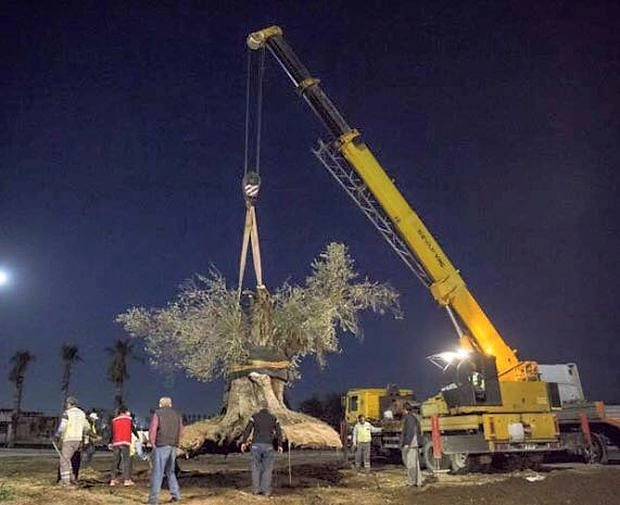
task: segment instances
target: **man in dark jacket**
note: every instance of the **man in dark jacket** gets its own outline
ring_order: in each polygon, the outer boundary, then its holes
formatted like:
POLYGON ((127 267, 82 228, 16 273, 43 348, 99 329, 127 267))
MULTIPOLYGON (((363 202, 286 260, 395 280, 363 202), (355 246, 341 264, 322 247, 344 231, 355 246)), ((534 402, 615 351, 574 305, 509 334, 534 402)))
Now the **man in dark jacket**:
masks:
POLYGON ((267 496, 271 496, 271 484, 274 461, 275 457, 274 450, 274 440, 276 444, 278 452, 282 453, 282 433, 280 425, 276 417, 265 408, 263 408, 252 416, 245 429, 242 435, 241 451, 245 452, 249 436, 253 431, 253 439, 251 448, 252 462, 251 466, 253 493, 267 496))
POLYGON ((419 487, 423 485, 419 461, 419 448, 422 441, 419 417, 415 413, 416 406, 408 401, 405 405, 406 413, 403 418, 403 424, 400 441, 402 458, 403 462, 407 469, 409 484, 419 487))
POLYGON ((172 501, 179 501, 181 496, 178 482, 174 471, 176 459, 176 452, 182 432, 183 427, 181 415, 172 408, 172 400, 168 397, 162 397, 159 401, 159 407, 153 414, 149 428, 149 441, 153 448, 152 457, 152 466, 150 486, 149 504, 157 504, 164 475, 167 477, 169 490, 172 496, 172 501))

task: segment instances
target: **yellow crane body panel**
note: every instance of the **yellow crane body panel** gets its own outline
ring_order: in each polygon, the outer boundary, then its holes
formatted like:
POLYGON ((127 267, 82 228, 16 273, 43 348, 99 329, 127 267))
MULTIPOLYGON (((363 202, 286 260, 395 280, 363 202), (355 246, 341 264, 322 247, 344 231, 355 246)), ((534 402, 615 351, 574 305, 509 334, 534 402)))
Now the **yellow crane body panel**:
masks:
POLYGON ((518 443, 522 444, 548 442, 556 442, 559 434, 555 416, 548 413, 526 414, 482 414, 484 438, 488 441, 496 443, 518 443))

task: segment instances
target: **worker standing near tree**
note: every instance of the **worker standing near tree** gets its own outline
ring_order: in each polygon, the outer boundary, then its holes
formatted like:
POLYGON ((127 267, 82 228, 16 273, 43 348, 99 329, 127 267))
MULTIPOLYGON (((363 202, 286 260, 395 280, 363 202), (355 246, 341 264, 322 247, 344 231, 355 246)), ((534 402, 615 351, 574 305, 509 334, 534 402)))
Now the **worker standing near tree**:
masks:
POLYGON ((252 475, 252 486, 254 494, 262 494, 265 496, 271 496, 271 486, 273 467, 275 458, 274 447, 274 441, 279 453, 282 453, 282 432, 280 424, 276 417, 265 408, 263 408, 251 417, 241 437, 241 451, 245 452, 250 434, 253 433, 251 449, 252 461, 251 467, 252 475))
POLYGON ((149 504, 157 504, 164 476, 166 476, 172 501, 181 501, 180 488, 175 474, 176 454, 183 428, 182 416, 172 408, 172 398, 163 396, 159 401, 159 407, 153 414, 149 428, 149 440, 153 448, 152 457, 152 465, 150 487, 149 504))
POLYGON ((417 408, 413 403, 407 402, 405 406, 406 413, 403 418, 403 427, 401 433, 401 452, 403 462, 407 469, 408 477, 408 484, 419 487, 423 484, 419 461, 419 447, 422 440, 420 418, 416 412, 417 408))
POLYGON ((79 469, 79 462, 74 474, 72 466, 72 460, 78 452, 79 454, 83 441, 84 436, 88 433, 89 427, 84 411, 77 407, 78 403, 76 397, 69 396, 66 401, 66 407, 55 435, 55 439, 63 444, 59 452, 60 462, 60 484, 64 486, 68 486, 76 483, 79 469))
POLYGON ((380 430, 380 428, 375 428, 371 423, 367 421, 364 415, 360 414, 358 417, 358 421, 353 428, 352 439, 352 443, 355 453, 355 467, 357 471, 360 471, 362 463, 366 472, 369 472, 371 467, 370 458, 370 454, 372 437, 372 433, 380 430))
POLYGON ((95 445, 101 438, 98 434, 96 424, 99 419, 97 413, 93 411, 87 417, 89 428, 84 437, 84 442, 82 450, 82 466, 86 466, 90 465, 96 449, 95 445))
POLYGON ((117 478, 120 472, 123 478, 123 486, 131 486, 136 485, 131 478, 130 448, 132 437, 133 425, 133 421, 129 411, 126 407, 122 406, 117 409, 116 415, 113 419, 111 424, 112 438, 111 446, 114 456, 111 474, 110 486, 115 486, 119 484, 117 478))

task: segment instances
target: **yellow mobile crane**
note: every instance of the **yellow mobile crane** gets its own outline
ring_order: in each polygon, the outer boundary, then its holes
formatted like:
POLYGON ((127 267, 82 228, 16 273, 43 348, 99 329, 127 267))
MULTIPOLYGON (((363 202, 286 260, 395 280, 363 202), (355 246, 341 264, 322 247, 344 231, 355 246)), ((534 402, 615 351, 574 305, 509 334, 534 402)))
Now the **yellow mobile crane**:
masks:
POLYGON ((319 80, 312 77, 283 37, 281 27, 272 26, 250 34, 247 39, 247 46, 253 50, 267 49, 285 71, 299 93, 326 128, 331 138, 320 142, 314 153, 376 227, 398 255, 446 311, 459 336, 460 350, 455 353, 439 353, 434 359, 455 372, 454 381, 438 395, 422 403, 423 430, 429 439, 424 453, 427 464, 436 468, 451 464, 454 470, 465 470, 472 461, 489 462, 490 456, 509 454, 523 456, 560 448, 558 423, 551 409, 546 384, 539 380, 536 362, 519 360, 515 352, 506 343, 467 287, 460 274, 417 214, 402 195, 364 141, 358 130, 351 128, 321 88, 319 80))

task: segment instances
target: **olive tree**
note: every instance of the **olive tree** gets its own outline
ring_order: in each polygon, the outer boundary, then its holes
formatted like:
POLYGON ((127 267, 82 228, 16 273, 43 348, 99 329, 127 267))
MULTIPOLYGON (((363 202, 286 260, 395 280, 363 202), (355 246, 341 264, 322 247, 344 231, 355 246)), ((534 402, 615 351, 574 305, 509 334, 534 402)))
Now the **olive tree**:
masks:
POLYGON ((222 376, 228 380, 221 416, 195 424, 187 429, 181 446, 187 451, 229 449, 235 444, 248 418, 261 407, 267 407, 279 418, 288 441, 294 445, 308 447, 339 447, 339 437, 329 426, 307 415, 289 410, 284 403, 284 388, 299 376, 298 368, 301 358, 313 356, 321 367, 325 366, 327 354, 341 352, 340 335, 347 333, 359 338, 363 335, 359 317, 363 310, 399 315, 398 295, 389 285, 360 278, 354 267, 354 262, 343 244, 332 243, 311 263, 311 273, 300 286, 287 282, 271 293, 262 285, 253 292, 241 292, 228 286, 223 276, 213 268, 208 275, 197 275, 182 284, 176 297, 163 308, 132 307, 116 318, 131 336, 144 338, 146 350, 153 364, 165 370, 181 370, 188 376, 205 382, 222 376))

